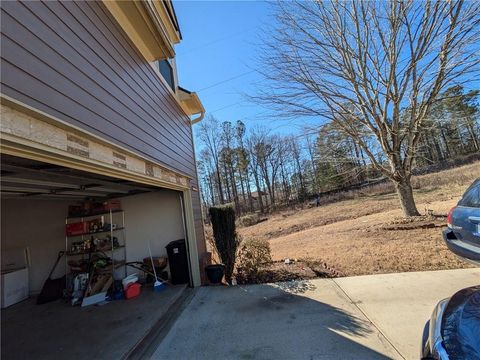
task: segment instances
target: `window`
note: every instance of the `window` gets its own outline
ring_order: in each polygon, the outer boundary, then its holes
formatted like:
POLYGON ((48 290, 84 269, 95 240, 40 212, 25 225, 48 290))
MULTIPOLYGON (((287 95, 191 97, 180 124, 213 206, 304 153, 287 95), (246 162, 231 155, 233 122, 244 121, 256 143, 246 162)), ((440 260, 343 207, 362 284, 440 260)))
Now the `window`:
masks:
POLYGON ((164 59, 166 60, 162 60, 158 61, 158 64, 159 70, 161 74, 172 90, 175 91, 174 77, 172 65, 171 65, 169 59, 164 59))
POLYGON ((480 207, 480 181, 478 181, 471 187, 470 187, 464 195, 459 203, 459 205, 467 207, 480 207))

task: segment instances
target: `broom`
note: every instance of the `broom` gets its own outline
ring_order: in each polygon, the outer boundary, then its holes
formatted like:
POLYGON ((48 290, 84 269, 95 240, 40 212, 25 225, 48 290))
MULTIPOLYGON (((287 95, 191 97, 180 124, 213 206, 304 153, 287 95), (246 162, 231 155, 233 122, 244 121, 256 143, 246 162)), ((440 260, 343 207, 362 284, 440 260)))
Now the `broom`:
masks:
POLYGON ((149 253, 150 258, 153 272, 154 272, 155 281, 154 286, 154 291, 160 291, 164 285, 163 282, 159 281, 157 277, 156 270, 154 264, 150 246, 150 241, 148 240, 147 242, 149 253))

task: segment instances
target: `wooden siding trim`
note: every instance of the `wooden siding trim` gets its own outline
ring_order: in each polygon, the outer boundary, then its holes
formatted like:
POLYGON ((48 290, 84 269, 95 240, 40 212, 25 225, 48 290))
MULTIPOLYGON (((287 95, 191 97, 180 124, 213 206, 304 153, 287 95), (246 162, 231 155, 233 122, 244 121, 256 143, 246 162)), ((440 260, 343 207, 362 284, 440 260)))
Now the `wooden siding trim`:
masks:
POLYGON ((167 33, 162 28, 150 15, 146 5, 143 1, 119 1, 103 0, 104 4, 108 9, 112 15, 121 25, 124 30, 135 44, 144 57, 150 61, 159 60, 174 56, 174 52, 173 45, 168 37, 167 33))

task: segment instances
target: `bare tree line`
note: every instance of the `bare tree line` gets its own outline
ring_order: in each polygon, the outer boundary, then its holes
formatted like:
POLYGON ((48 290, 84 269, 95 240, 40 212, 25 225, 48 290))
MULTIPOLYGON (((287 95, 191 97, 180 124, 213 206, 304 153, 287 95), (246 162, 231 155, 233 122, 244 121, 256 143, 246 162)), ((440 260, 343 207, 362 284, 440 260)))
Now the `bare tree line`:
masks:
MULTIPOLYGON (((282 135, 270 133, 268 129, 256 126, 248 129, 242 121, 231 122, 227 121, 222 122, 211 116, 199 124, 198 135, 201 150, 198 159, 198 168, 203 202, 205 207, 217 204, 234 203, 238 215, 256 211, 267 212, 273 209, 297 204, 316 197, 319 193, 350 186, 384 177, 383 172, 379 170, 355 139, 347 134, 334 122, 327 123, 320 127, 307 128, 299 135, 282 135)), ((420 167, 479 151, 480 133, 478 91, 465 92, 461 87, 455 86, 442 93, 442 100, 436 103, 424 121, 422 135, 418 142, 414 166, 420 167)), ((367 132, 362 135, 362 141, 367 145, 377 164, 388 166, 388 159, 372 135, 367 132)), ((409 116, 406 111, 402 116, 409 116)))

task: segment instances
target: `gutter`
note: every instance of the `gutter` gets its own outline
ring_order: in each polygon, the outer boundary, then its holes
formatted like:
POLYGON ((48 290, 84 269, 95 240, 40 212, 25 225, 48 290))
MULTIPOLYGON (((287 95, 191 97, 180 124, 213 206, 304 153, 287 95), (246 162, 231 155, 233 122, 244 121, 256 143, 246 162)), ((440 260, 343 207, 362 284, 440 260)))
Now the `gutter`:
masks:
POLYGON ((190 116, 196 114, 200 114, 199 116, 191 120, 191 125, 195 124, 199 122, 204 118, 205 114, 205 109, 199 98, 197 94, 179 86, 178 85, 179 95, 179 99, 182 104, 186 107, 186 113, 190 116))
POLYGON ((197 123, 201 121, 201 119, 202 121, 205 115, 205 111, 202 111, 200 115, 196 118, 191 120, 191 123, 192 125, 197 123))

